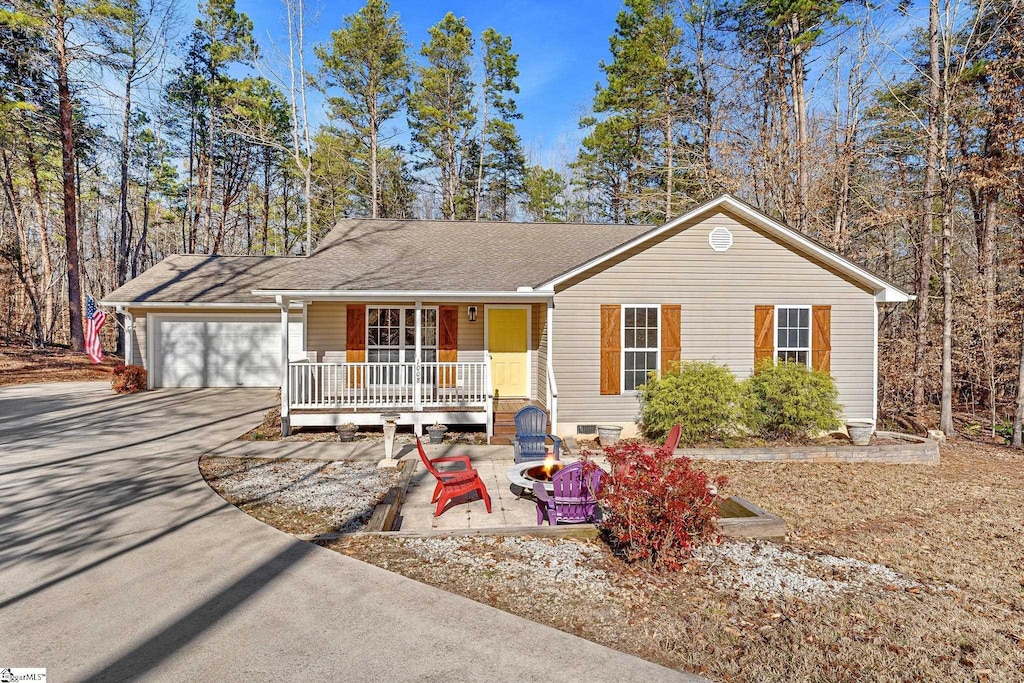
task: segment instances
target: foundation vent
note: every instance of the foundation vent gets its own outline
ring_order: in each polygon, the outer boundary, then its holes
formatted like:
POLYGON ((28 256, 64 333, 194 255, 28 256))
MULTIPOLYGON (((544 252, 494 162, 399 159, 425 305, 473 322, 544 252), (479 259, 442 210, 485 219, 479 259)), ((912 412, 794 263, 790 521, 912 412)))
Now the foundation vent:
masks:
POLYGON ((709 233, 709 243, 712 249, 717 252, 725 252, 733 245, 733 237, 730 231, 724 227, 716 227, 709 233))
POLYGON ((597 434, 597 425, 590 425, 578 424, 576 428, 576 433, 579 435, 588 435, 597 434))

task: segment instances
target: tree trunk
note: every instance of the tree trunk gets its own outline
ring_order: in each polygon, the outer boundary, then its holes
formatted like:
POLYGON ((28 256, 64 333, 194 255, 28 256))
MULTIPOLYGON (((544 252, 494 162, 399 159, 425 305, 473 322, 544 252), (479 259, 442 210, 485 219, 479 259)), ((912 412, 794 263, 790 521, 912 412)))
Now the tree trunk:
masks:
POLYGON ((43 346, 44 342, 43 320, 37 295, 37 287, 32 267, 25 268, 25 264, 28 246, 28 240, 21 215, 20 208, 15 195, 13 176, 11 171, 10 162, 5 150, 0 146, 0 157, 2 157, 4 168, 4 189, 11 207, 13 220, 16 228, 18 243, 17 264, 11 258, 13 268, 22 284, 24 292, 29 301, 33 311, 35 334, 32 346, 37 348, 43 346))
MULTIPOLYGON (((805 94, 804 47, 799 44, 791 45, 792 55, 791 84, 795 122, 797 177, 798 175, 796 206, 797 216, 796 225, 801 232, 807 232, 809 184, 809 173, 807 159, 808 133, 807 126, 807 107, 805 94)), ((800 36, 801 27, 798 15, 795 12, 791 18, 791 34, 794 39, 800 36)))
POLYGON ((483 96, 479 152, 477 181, 476 184, 475 209, 475 220, 480 222, 481 216, 482 192, 484 173, 484 159, 486 143, 486 132, 488 109, 486 91, 483 96))
POLYGON ((1024 314, 1021 315, 1021 330, 1022 334, 1019 361, 1017 393, 1017 403, 1013 426, 1012 445, 1019 448, 1024 447, 1024 437, 1022 437, 1022 425, 1024 425, 1024 314))
POLYGON ((948 436, 955 434, 952 412, 952 323, 953 319, 952 302, 952 219, 948 205, 944 204, 941 218, 942 228, 942 279, 943 301, 942 358, 941 382, 942 386, 940 414, 940 429, 948 436))
POLYGON ((59 123, 62 158, 62 176, 69 307, 69 340, 72 351, 81 352, 84 348, 84 336, 77 214, 77 200, 75 182, 75 155, 72 107, 68 76, 69 58, 66 51, 66 26, 65 9, 63 0, 53 2, 59 117, 59 123))
POLYGON ((370 154, 370 171, 371 193, 371 218, 379 218, 379 185, 378 162, 378 126, 375 115, 371 121, 370 130, 369 148, 370 154))
POLYGON ((265 147, 264 152, 263 177, 264 181, 262 203, 262 219, 261 252, 265 257, 268 253, 270 214, 271 170, 271 154, 269 149, 265 147))
MULTIPOLYGON (((120 286, 126 282, 132 252, 129 228, 129 212, 128 201, 129 187, 130 131, 132 104, 132 84, 134 76, 134 68, 129 68, 126 73, 125 82, 125 95, 121 136, 119 206, 119 232, 115 257, 116 285, 120 286)), ((117 314, 117 354, 124 356, 125 340, 123 318, 122 314, 117 314)))
POLYGON ((30 175, 33 199, 37 220, 41 252, 43 288, 43 325, 44 335, 42 343, 51 338, 55 321, 56 313, 54 291, 53 270, 46 217, 44 206, 41 186, 38 173, 38 156, 26 130, 27 147, 26 162, 30 175))
POLYGON ((939 53, 939 13, 938 0, 930 0, 929 23, 929 87, 927 141, 924 177, 922 222, 918 258, 917 293, 917 337, 915 349, 915 369, 913 387, 913 400, 915 412, 921 415, 925 406, 925 378, 928 374, 927 359, 930 290, 932 267, 931 259, 934 242, 934 212, 936 177, 939 149, 939 129, 940 72, 939 53))

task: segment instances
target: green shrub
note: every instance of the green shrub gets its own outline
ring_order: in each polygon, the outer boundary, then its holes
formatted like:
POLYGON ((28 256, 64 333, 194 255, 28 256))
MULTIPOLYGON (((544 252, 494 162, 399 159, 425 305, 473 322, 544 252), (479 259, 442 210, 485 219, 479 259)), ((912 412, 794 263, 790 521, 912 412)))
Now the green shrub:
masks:
POLYGON ((740 404, 742 396, 740 383, 728 368, 711 362, 690 361, 681 363, 677 369, 659 378, 652 376, 641 390, 640 422, 646 436, 661 441, 674 424, 681 424, 681 444, 691 445, 724 438, 735 428, 742 415, 740 404))
POLYGON ((841 407, 838 402, 838 394, 831 376, 827 373, 808 369, 803 364, 788 362, 773 363, 768 360, 758 366, 758 372, 743 382, 746 398, 746 423, 751 430, 766 438, 786 438, 806 436, 813 433, 834 430, 840 426, 839 418, 841 407))

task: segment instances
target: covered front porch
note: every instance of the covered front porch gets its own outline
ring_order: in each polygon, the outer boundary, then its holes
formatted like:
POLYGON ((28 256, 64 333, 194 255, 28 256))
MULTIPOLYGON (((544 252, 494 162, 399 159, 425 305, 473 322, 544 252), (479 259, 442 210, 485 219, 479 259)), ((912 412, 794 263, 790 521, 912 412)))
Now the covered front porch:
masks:
POLYGON ((552 409, 558 400, 550 363, 550 300, 532 301, 413 300, 408 302, 319 296, 296 298, 276 296, 284 322, 288 307, 303 306, 304 358, 295 358, 287 333, 281 335, 281 401, 282 431, 286 436, 294 427, 334 427, 350 423, 358 426, 381 425, 385 416, 420 433, 432 423, 482 426, 488 437, 507 428, 509 411, 530 403, 543 407, 555 419, 552 409))

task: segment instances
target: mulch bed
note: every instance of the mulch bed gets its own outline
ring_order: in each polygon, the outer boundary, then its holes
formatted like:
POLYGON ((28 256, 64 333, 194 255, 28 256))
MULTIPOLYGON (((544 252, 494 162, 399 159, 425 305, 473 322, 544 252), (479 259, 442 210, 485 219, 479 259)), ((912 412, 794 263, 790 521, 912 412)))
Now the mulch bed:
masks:
POLYGON ((725 494, 738 493, 783 516, 791 526, 787 544, 735 540, 702 551, 683 571, 672 575, 653 575, 641 567, 624 564, 599 541, 511 538, 408 539, 352 537, 327 544, 335 550, 647 659, 723 681, 1024 681, 1024 452, 956 439, 943 449, 941 465, 929 467, 843 464, 698 462, 698 466, 730 478, 725 494))
POLYGON ((124 362, 120 356, 106 355, 100 364, 93 364, 84 352, 74 352, 62 347, 49 347, 34 349, 28 345, 0 345, 0 385, 11 385, 44 382, 109 381, 112 368, 124 362))

